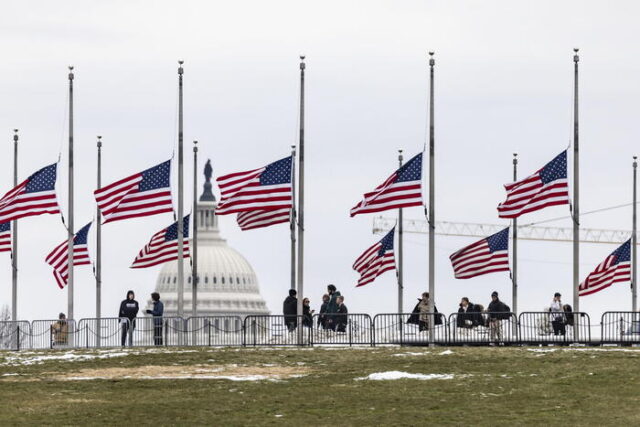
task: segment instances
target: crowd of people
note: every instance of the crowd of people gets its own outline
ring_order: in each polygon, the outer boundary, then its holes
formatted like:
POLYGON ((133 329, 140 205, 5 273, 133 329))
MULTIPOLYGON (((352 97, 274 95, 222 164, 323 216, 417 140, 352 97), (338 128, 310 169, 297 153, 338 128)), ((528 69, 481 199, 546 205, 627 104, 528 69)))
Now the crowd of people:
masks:
MULTIPOLYGON (((327 293, 323 295, 322 302, 319 313, 317 317, 317 326, 324 330, 330 330, 338 332, 345 332, 348 321, 348 309, 344 302, 344 298, 334 285, 331 284, 327 286, 327 293)), ((289 294, 284 301, 283 308, 284 322, 289 332, 293 332, 298 327, 298 306, 297 291, 294 289, 290 289, 289 294)), ((313 316, 316 310, 311 310, 309 298, 303 298, 302 313, 301 322, 303 327, 311 328, 313 325, 313 316)))

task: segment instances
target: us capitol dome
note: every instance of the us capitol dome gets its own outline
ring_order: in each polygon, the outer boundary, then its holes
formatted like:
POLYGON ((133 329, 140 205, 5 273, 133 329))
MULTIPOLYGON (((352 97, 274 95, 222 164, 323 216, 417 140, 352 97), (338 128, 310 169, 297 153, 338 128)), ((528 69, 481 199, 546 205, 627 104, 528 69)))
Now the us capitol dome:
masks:
MULTIPOLYGON (((199 199, 196 216, 198 231, 198 263, 197 316, 239 316, 243 318, 248 315, 261 315, 270 314, 265 302, 260 294, 257 276, 248 261, 237 251, 228 245, 219 232, 218 219, 214 212, 217 202, 212 190, 210 161, 207 161, 204 172, 206 180, 202 194, 199 199)), ((164 264, 157 279, 155 288, 164 304, 164 316, 177 316, 177 260, 164 264)), ((190 317, 192 308, 192 277, 187 258, 185 259, 184 298, 184 317, 190 317)))

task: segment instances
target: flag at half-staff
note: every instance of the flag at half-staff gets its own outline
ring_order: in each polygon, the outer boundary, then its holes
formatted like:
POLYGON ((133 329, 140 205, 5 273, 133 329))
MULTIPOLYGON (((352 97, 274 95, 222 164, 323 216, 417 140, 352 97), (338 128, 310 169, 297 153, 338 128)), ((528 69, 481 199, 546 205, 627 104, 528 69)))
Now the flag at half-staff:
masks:
POLYGON ((11 252, 12 249, 11 244, 11 225, 10 221, 5 223, 0 224, 0 252, 11 252))
POLYGON ((600 264, 587 277, 579 286, 579 296, 584 296, 592 294, 602 290, 618 282, 631 282, 631 240, 628 240, 613 252, 600 264))
POLYGON ((0 223, 4 223, 26 217, 44 214, 58 214, 60 211, 55 192, 55 186, 57 174, 57 164, 52 164, 37 171, 24 181, 4 195, 0 201, 0 223))
POLYGON ((360 214, 377 212, 405 207, 422 206, 423 202, 422 195, 422 153, 415 156, 402 166, 381 184, 372 191, 364 194, 364 198, 356 206, 352 208, 350 213, 351 217, 360 214))
POLYGON ((490 273, 505 271, 509 271, 509 256, 508 252, 509 234, 509 227, 497 233, 473 243, 450 255, 450 258, 456 279, 466 279, 490 273))
MULTIPOLYGON (((46 258, 46 262, 53 267, 53 274, 58 285, 62 289, 67 285, 69 264, 68 261, 68 244, 69 240, 65 240, 54 249, 46 258)), ((73 266, 90 265, 90 260, 88 250, 88 235, 90 227, 92 223, 90 222, 78 231, 73 238, 73 266)))
POLYGON ((395 226, 378 242, 366 250, 354 263, 352 268, 359 273, 361 276, 356 287, 360 287, 372 282, 380 275, 388 271, 395 270, 394 244, 395 226))
POLYGON ((291 208, 282 208, 284 209, 262 210, 243 212, 238 213, 236 218, 238 224, 243 231, 260 228, 282 223, 289 223, 291 218, 291 208))
MULTIPOLYGON (((178 222, 176 222, 153 235, 149 242, 139 253, 133 262, 130 268, 145 268, 161 264, 178 259, 178 222)), ((189 229, 190 215, 183 217, 183 258, 187 258, 190 256, 189 249, 189 229)))
POLYGON ((517 218, 523 214, 539 210, 551 206, 569 204, 569 199, 567 173, 567 152, 563 151, 542 168, 530 176, 510 184, 504 184, 507 192, 507 200, 498 206, 499 218, 517 218))
POLYGON ((170 177, 171 161, 169 160, 146 170, 110 184, 95 191, 94 196, 106 223, 131 218, 149 216, 173 211, 170 183, 170 177))
POLYGON ((271 211, 292 208, 292 155, 272 163, 264 167, 244 172, 232 173, 216 178, 221 192, 221 200, 216 209, 216 214, 221 215, 243 212, 256 211, 271 211))

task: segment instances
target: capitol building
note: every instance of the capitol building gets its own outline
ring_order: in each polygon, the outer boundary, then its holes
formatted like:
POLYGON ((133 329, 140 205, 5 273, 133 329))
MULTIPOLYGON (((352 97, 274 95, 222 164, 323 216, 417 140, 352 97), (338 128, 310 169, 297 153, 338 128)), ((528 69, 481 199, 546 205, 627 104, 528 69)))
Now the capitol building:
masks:
MULTIPOLYGON (((263 315, 270 314, 265 302, 260 294, 257 276, 248 261, 237 251, 228 245, 221 235, 218 226, 218 220, 214 212, 217 202, 212 190, 210 161, 205 166, 205 182, 203 192, 199 199, 195 216, 198 233, 198 263, 197 316, 239 316, 243 318, 248 315, 263 315)), ((164 316, 177 316, 177 261, 165 263, 159 274, 155 288, 164 304, 164 316)), ((187 258, 185 259, 184 280, 184 309, 185 317, 190 317, 192 308, 192 277, 187 258)))

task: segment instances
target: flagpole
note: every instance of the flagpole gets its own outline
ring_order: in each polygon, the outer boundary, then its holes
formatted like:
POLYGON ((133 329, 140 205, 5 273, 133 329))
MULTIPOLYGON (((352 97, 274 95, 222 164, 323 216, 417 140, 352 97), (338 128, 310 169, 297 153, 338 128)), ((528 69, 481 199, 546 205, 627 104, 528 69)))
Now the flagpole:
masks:
MULTIPOLYGON (((95 272, 96 284, 96 318, 101 319, 101 287, 102 283, 101 276, 101 260, 102 250, 101 243, 102 245, 101 232, 101 215, 100 208, 96 206, 96 220, 95 224, 96 228, 96 268, 95 272)), ((101 136, 98 136, 97 145, 97 189, 101 189, 101 149, 102 145, 101 136)), ((97 330, 100 330, 99 326, 97 330)))
POLYGON ((74 175, 73 168, 74 164, 73 157, 73 83, 74 78, 73 66, 69 66, 69 72, 68 76, 69 82, 69 147, 68 170, 68 220, 67 224, 68 232, 68 248, 67 252, 68 262, 68 279, 67 292, 68 300, 67 319, 74 319, 74 261, 73 257, 74 223, 74 175))
MULTIPOLYGON (((297 261, 298 265, 297 272, 298 276, 297 303, 297 314, 301 316, 303 312, 303 304, 304 292, 303 294, 304 274, 303 264, 304 258, 304 83, 305 71, 306 65, 304 61, 306 56, 300 55, 300 97, 299 140, 298 156, 299 160, 298 214, 298 257, 297 261)), ((302 318, 298 317, 298 344, 303 345, 302 318)))
POLYGON ((193 140, 194 163, 193 174, 193 205, 191 222, 193 231, 190 252, 192 263, 192 316, 197 317, 197 295, 198 259, 198 236, 199 214, 197 208, 197 164, 197 156, 198 150, 197 145, 198 141, 193 140))
POLYGON ((633 199, 632 230, 632 303, 632 311, 637 312, 637 165, 638 167, 637 156, 633 156, 633 199))
MULTIPOLYGON (((578 53, 579 49, 575 48, 573 60, 574 62, 574 151, 574 161, 573 194, 574 198, 573 203, 573 264, 573 309, 576 313, 580 311, 579 304, 579 217, 579 131, 578 108, 578 66, 579 58, 578 53)), ((575 336, 577 337, 579 316, 577 315, 575 325, 575 336)))
MULTIPOLYGON (((398 212, 398 271, 397 275, 398 295, 398 313, 399 315, 403 313, 403 209, 399 207, 398 212)), ((398 153, 399 168, 403 166, 403 150, 399 148, 398 153)), ((402 322, 399 324, 402 325, 402 322)))
MULTIPOLYGON (((11 255, 12 261, 12 321, 16 322, 18 320, 17 303, 17 297, 18 265, 18 224, 17 220, 14 220, 11 225, 12 229, 12 251, 11 255)), ((17 176, 18 162, 18 129, 14 129, 14 134, 13 138, 14 144, 14 155, 13 178, 14 189, 18 184, 17 176)))
POLYGON ((183 141, 183 69, 182 65, 184 61, 180 60, 178 69, 179 81, 179 101, 178 124, 178 213, 177 227, 178 249, 178 261, 177 259, 178 269, 177 275, 178 281, 178 298, 177 317, 183 317, 184 313, 184 278, 183 241, 184 237, 183 228, 183 141))
POLYGON ((429 312, 432 316, 432 321, 434 324, 429 326, 429 341, 432 345, 434 341, 435 315, 435 264, 434 260, 435 240, 435 199, 434 194, 435 190, 434 157, 434 146, 435 142, 434 125, 434 71, 435 61, 433 57, 434 52, 429 52, 430 80, 429 122, 429 213, 428 217, 429 233, 429 271, 428 275, 429 285, 429 312))
MULTIPOLYGON (((518 232, 517 225, 517 218, 513 218, 512 227, 512 296, 512 309, 513 313, 517 316, 518 310, 518 293, 517 270, 517 236, 518 232)), ((517 180, 517 166, 518 164, 517 153, 513 153, 513 181, 516 182, 517 180)))
POLYGON ((292 205, 290 218, 291 260, 291 275, 290 280, 291 289, 296 289, 296 217, 295 194, 296 189, 295 184, 295 175, 296 145, 291 145, 292 165, 291 177, 292 185, 292 205))

